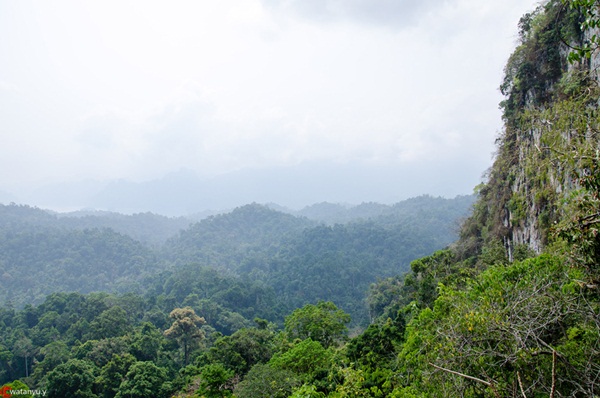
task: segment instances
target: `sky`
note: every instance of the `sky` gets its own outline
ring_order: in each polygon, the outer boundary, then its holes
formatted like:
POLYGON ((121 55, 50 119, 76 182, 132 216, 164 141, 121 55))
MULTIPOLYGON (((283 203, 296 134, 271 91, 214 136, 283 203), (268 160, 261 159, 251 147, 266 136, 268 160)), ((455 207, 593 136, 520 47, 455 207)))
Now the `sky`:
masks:
POLYGON ((151 181, 178 170, 188 170, 207 178, 233 172, 294 167, 308 163, 378 167, 446 187, 430 193, 446 196, 471 193, 492 161, 495 138, 502 129, 499 87, 505 62, 517 43, 517 24, 520 17, 537 6, 536 0, 326 0, 126 1, 58 1, 0 0, 0 191, 18 194, 44 185, 83 181, 151 181), (436 184, 442 174, 445 184, 436 184))

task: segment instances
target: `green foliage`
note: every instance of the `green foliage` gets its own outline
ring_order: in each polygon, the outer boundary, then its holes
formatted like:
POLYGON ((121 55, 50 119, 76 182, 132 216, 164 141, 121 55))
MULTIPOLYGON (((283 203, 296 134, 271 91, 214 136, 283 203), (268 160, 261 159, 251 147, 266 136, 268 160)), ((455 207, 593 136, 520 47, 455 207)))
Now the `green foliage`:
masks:
POLYGON ((512 119, 517 111, 530 103, 543 104, 551 100, 552 85, 558 81, 566 67, 566 61, 561 54, 561 44, 578 36, 580 32, 578 20, 579 15, 576 11, 563 9, 557 0, 552 0, 537 8, 533 13, 525 15, 520 22, 520 32, 521 44, 510 57, 505 68, 505 77, 500 90, 507 98, 501 105, 504 110, 505 119, 508 124, 514 123, 512 119))
POLYGON ((367 298, 367 302, 369 309, 370 320, 373 322, 377 317, 392 317, 398 310, 400 306, 395 309, 392 303, 398 303, 403 301, 404 287, 405 287, 403 277, 397 276, 379 280, 369 286, 369 290, 367 298))
MULTIPOLYGON (((590 30, 596 30, 600 25, 600 19, 597 11, 600 4, 597 0, 562 0, 564 4, 568 5, 570 9, 579 12, 581 15, 580 29, 583 31, 590 30)), ((589 60, 594 52, 600 45, 600 39, 597 34, 592 34, 587 41, 578 46, 573 48, 568 57, 569 62, 573 63, 582 61, 585 59, 589 60)))
POLYGON ((98 377, 96 379, 96 385, 99 390, 103 398, 114 398, 120 390, 120 386, 126 378, 127 373, 131 367, 136 361, 134 357, 130 354, 118 355, 115 354, 107 364, 103 366, 98 377))
POLYGON ((256 328, 244 328, 237 331, 230 336, 223 336, 217 339, 206 355, 206 361, 221 363, 229 369, 233 370, 238 374, 242 375, 247 373, 253 365, 260 363, 265 363, 269 361, 275 350, 275 335, 272 329, 266 328, 262 329, 256 328))
POLYGON ((543 149, 539 155, 538 169, 551 176, 557 186, 556 190, 565 190, 564 194, 558 198, 556 194, 550 197, 554 202, 555 223, 546 226, 552 238, 565 239, 571 246, 570 250, 573 263, 586 265, 589 271, 594 274, 600 247, 598 232, 600 201, 598 197, 600 190, 600 171, 597 149, 600 137, 598 133, 600 124, 596 102, 600 94, 597 85, 586 79, 579 79, 579 91, 569 96, 562 97, 544 109, 533 109, 523 113, 522 122, 540 133, 539 144, 543 149))
POLYGON ((592 396, 597 393, 592 380, 600 369, 597 365, 600 353, 596 339, 600 336, 595 317, 588 309, 589 302, 582 298, 580 288, 574 282, 579 274, 566 266, 561 258, 543 256, 507 266, 493 267, 481 274, 463 291, 443 287, 432 311, 425 310, 409 324, 406 343, 399 357, 401 369, 407 371, 408 384, 436 396, 477 396, 485 391, 489 394, 497 393, 501 396, 517 396, 510 395, 519 382, 533 397, 537 394, 548 394, 552 386, 564 396, 592 396), (580 330, 587 330, 577 342, 586 346, 575 349, 571 340, 580 330), (474 382, 449 370, 480 379, 484 382, 474 382), (589 340, 583 336, 590 332, 589 340))
POLYGON ((338 398, 345 398, 362 397, 366 398, 376 396, 381 396, 376 389, 371 390, 365 386, 365 378, 363 370, 357 370, 350 368, 340 368, 339 370, 343 379, 343 383, 339 384, 334 393, 330 394, 331 397, 338 398))
POLYGON ((90 330, 88 338, 93 339, 103 339, 113 337, 118 337, 123 335, 130 331, 130 324, 125 310, 118 306, 113 306, 104 311, 93 320, 90 324, 90 330))
POLYGON ((44 380, 47 374, 59 365, 65 363, 69 359, 70 355, 68 347, 66 343, 60 340, 49 343, 41 348, 39 353, 41 358, 35 367, 32 376, 33 379, 37 381, 44 380))
POLYGON ((263 267, 254 267, 249 276, 266 280, 285 301, 289 311, 310 302, 322 300, 335 302, 351 315, 356 324, 366 325, 369 318, 368 309, 364 304, 364 293, 377 278, 393 276, 405 271, 412 260, 442 247, 449 242, 441 242, 429 231, 419 231, 402 224, 386 227, 370 222, 361 222, 347 225, 323 226, 312 228, 288 242, 286 250, 279 255, 265 262, 263 267))
POLYGON ((474 196, 459 196, 453 199, 448 199, 424 195, 402 201, 390 206, 376 203, 365 203, 352 207, 345 206, 341 204, 321 203, 306 207, 296 214, 329 225, 357 223, 367 221, 380 225, 390 227, 401 224, 414 226, 417 233, 421 234, 422 231, 427 231, 426 235, 432 235, 443 239, 441 232, 452 232, 452 225, 448 221, 460 219, 467 215, 468 210, 474 201, 474 196))
POLYGON ((294 390, 294 391, 290 398, 324 398, 326 397, 324 393, 316 390, 318 389, 314 386, 305 384, 300 387, 294 390))
POLYGON ((217 398, 228 397, 232 395, 232 390, 228 383, 234 377, 234 372, 226 369, 223 365, 217 363, 203 366, 201 369, 201 382, 197 394, 200 396, 208 398, 217 398))
POLYGON ((279 212, 257 204, 251 204, 234 209, 231 213, 212 216, 195 224, 167 242, 166 248, 167 255, 171 260, 183 264, 200 262, 205 265, 214 265, 229 264, 228 269, 239 269, 240 261, 253 251, 273 253, 284 236, 295 232, 299 232, 312 225, 308 220, 295 217, 291 215, 279 212))
POLYGON ((349 360, 370 369, 374 369, 386 367, 391 367, 395 359, 397 348, 404 339, 405 325, 404 315, 400 313, 393 321, 389 318, 384 322, 371 324, 362 334, 350 340, 346 347, 346 354, 349 360))
POLYGON ((84 293, 94 291, 110 291, 115 292, 122 288, 119 282, 124 278, 136 283, 151 273, 159 270, 160 266, 152 252, 141 244, 128 237, 116 233, 110 230, 65 231, 57 228, 18 232, 8 229, 0 228, 0 277, 5 285, 0 294, 0 299, 3 303, 9 300, 20 305, 29 302, 41 302, 46 295, 58 291, 79 291, 84 293))
POLYGON ((301 384, 293 372, 286 370, 273 367, 267 364, 256 364, 249 372, 244 379, 236 387, 234 391, 236 397, 241 398, 261 398, 266 396, 276 398, 285 398, 290 396, 294 388, 301 384))
POLYGON ((403 291, 401 297, 402 299, 401 304, 404 306, 414 301, 420 306, 432 306, 438 294, 437 288, 440 283, 453 286, 460 286, 464 285, 464 281, 475 274, 475 270, 468 267, 459 259, 455 251, 447 249, 435 252, 428 256, 416 260, 411 263, 411 272, 405 276, 403 291))
POLYGON ((144 322, 139 326, 131 336, 130 351, 137 360, 142 361, 156 361, 158 358, 159 352, 163 343, 163 335, 159 329, 149 322, 144 322))
POLYGON ((183 217, 171 218, 150 213, 139 213, 130 215, 101 211, 79 211, 67 213, 56 213, 29 206, 12 204, 8 205, 0 205, 0 219, 3 225, 10 225, 11 229, 23 232, 58 227, 63 230, 80 231, 98 229, 111 229, 119 233, 130 237, 145 244, 157 245, 164 242, 169 238, 175 235, 182 229, 188 227, 191 221, 183 217))
POLYGON ((514 193, 513 196, 508 202, 507 207, 510 212, 511 221, 514 223, 517 223, 524 220, 526 216, 526 207, 527 203, 525 198, 514 193))
POLYGON ((94 365, 89 362, 76 359, 71 359, 65 363, 58 366, 48 374, 48 381, 47 385, 48 393, 48 397, 53 398, 62 398, 66 397, 81 398, 92 398, 97 397, 93 392, 93 388, 96 374, 98 370, 94 365))
POLYGON ((167 382, 169 378, 165 369, 156 366, 154 363, 145 361, 146 362, 136 362, 131 365, 125 377, 124 381, 120 384, 118 392, 114 398, 145 398, 149 397, 166 398, 170 395, 172 386, 167 382))
MULTIPOLYGON (((42 303, 46 294, 57 291, 104 291, 113 292, 138 291, 156 298, 154 314, 178 307, 190 306, 199 312, 203 306, 216 319, 207 320, 214 328, 225 335, 252 324, 248 320, 258 317, 272 321, 279 320, 290 311, 307 303, 322 300, 334 301, 352 315, 356 324, 368 324, 368 310, 364 304, 365 290, 379 277, 392 276, 406 269, 410 261, 450 243, 455 235, 453 228, 456 219, 465 215, 472 197, 451 199, 419 197, 391 206, 365 204, 347 212, 346 225, 318 226, 315 222, 254 204, 236 209, 230 213, 208 218, 175 235, 176 230, 185 227, 185 221, 168 219, 148 214, 124 216, 103 213, 60 215, 25 206, 0 206, 0 276, 7 286, 0 295, 0 301, 9 300, 20 309, 25 302, 42 303), (172 236, 162 247, 156 244, 165 238, 151 236, 154 230, 172 236)), ((62 318, 62 324, 73 326, 73 339, 97 339, 109 336, 101 331, 84 336, 92 321, 88 318, 76 326, 62 318)), ((49 344, 53 336, 40 336, 37 345, 49 344)), ((163 313, 163 325, 157 317, 149 319, 157 326, 167 327, 163 313)), ((130 318, 135 315, 120 304, 130 318)))
POLYGON ((269 361, 269 365, 277 368, 290 370, 302 377, 310 379, 318 372, 329 367, 332 356, 331 351, 327 350, 318 342, 309 338, 296 344, 287 351, 277 354, 269 361))
POLYGON ((308 304, 303 307, 292 312, 293 313, 285 318, 285 331, 289 339, 311 339, 319 343, 326 348, 345 340, 347 329, 346 324, 350 322, 350 316, 343 311, 339 309, 331 302, 320 301, 316 305, 308 304))
POLYGON ((249 282, 230 275, 224 274, 213 268, 194 265, 186 265, 161 275, 163 279, 156 284, 154 292, 157 296, 157 304, 164 309, 180 306, 188 306, 202 314, 206 321, 222 334, 231 334, 240 328, 250 326, 249 320, 257 316, 275 320, 277 307, 274 291, 260 282, 249 282))

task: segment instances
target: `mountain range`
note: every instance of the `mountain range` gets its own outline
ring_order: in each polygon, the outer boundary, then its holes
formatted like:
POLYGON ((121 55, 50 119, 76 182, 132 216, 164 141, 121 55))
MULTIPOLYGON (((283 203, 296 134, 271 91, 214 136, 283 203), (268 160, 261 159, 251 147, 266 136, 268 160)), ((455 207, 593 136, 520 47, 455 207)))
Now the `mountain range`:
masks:
MULTIPOLYGON (((24 203, 63 212, 84 209, 104 210, 128 214, 148 212, 170 216, 181 216, 204 212, 220 212, 250 203, 276 203, 284 207, 297 210, 319 202, 357 204, 365 202, 376 202, 390 204, 426 193, 435 196, 452 196, 470 194, 472 185, 457 184, 458 176, 446 175, 442 169, 436 181, 425 181, 419 178, 419 173, 403 170, 401 166, 392 164, 307 162, 294 166, 259 169, 246 169, 209 177, 190 170, 179 170, 158 178, 144 181, 118 180, 92 180, 58 183, 47 183, 35 189, 18 193, 0 192, 0 203, 24 203)), ((435 167, 434 162, 423 162, 422 169, 435 167)))

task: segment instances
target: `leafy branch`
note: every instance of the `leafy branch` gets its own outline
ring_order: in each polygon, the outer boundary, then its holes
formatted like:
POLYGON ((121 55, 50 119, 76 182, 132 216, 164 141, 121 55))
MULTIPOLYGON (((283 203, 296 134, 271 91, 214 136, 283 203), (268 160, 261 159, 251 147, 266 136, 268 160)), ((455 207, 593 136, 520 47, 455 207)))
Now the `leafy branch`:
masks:
MULTIPOLYGON (((581 12, 583 21, 580 24, 580 29, 584 31, 592 29, 596 29, 600 27, 600 18, 598 12, 600 2, 597 0, 562 0, 564 6, 569 6, 569 8, 578 10, 581 12)), ((573 50, 568 54, 568 60, 570 63, 579 62, 584 59, 590 59, 592 55, 600 46, 600 37, 595 33, 581 46, 575 47, 565 43, 569 47, 573 50)))

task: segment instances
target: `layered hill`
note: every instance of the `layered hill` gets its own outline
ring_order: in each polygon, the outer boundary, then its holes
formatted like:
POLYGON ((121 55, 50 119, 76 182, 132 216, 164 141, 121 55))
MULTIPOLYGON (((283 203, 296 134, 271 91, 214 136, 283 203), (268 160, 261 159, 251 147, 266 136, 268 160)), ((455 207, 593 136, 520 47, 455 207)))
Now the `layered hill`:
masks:
MULTIPOLYGON (((0 206, 0 270, 2 289, 0 299, 16 306, 40 302, 49 294, 56 292, 144 292, 176 305, 193 300, 193 296, 210 297, 230 311, 241 314, 248 319, 258 316, 276 321, 284 314, 302 305, 319 300, 332 300, 352 314, 356 323, 368 323, 368 310, 364 301, 370 284, 381 278, 405 272, 412 260, 444 247, 456 239, 459 220, 467 215, 473 197, 450 199, 419 197, 392 206, 371 204, 345 209, 339 224, 327 225, 322 220, 335 220, 341 206, 330 204, 334 212, 322 212, 311 219, 257 204, 251 204, 197 221, 186 218, 169 218, 149 213, 127 215, 105 212, 54 213, 31 207, 14 205, 0 206), (237 289, 246 292, 254 290, 264 305, 256 305, 256 301, 233 292, 237 289), (218 297, 205 291, 220 291, 218 297), (378 210, 365 212, 365 207, 378 210), (216 281, 218 273, 224 279, 216 281)), ((230 326, 223 326, 224 330, 235 330, 230 326)))
MULTIPOLYGON (((462 223, 457 240, 446 248, 450 203, 427 197, 394 207, 366 204, 355 209, 329 204, 313 205, 300 217, 255 203, 203 220, 170 237, 160 249, 117 242, 138 242, 108 230, 69 230, 38 226, 9 231, 15 220, 3 224, 5 242, 20 238, 26 251, 11 250, 1 266, 43 272, 44 264, 30 262, 53 247, 75 259, 101 245, 89 243, 82 254, 75 247, 45 244, 50 239, 34 239, 34 234, 46 230, 74 233, 56 240, 72 241, 76 236, 106 234, 115 246, 132 248, 123 258, 125 269, 139 270, 125 261, 143 247, 162 261, 141 295, 55 293, 38 306, 0 308, 0 380, 22 388, 21 378, 31 387, 47 388, 51 397, 76 396, 99 397, 147 396, 170 397, 216 396, 259 397, 386 397, 397 398, 600 397, 600 134, 599 35, 599 1, 549 0, 519 21, 519 44, 508 62, 502 87, 505 128, 497 139, 498 153, 481 186, 470 216, 462 223), (349 337, 349 313, 368 322, 349 337)), ((54 267, 48 266, 46 275, 56 275, 54 267)), ((111 261, 99 252, 98 259, 111 261)))

